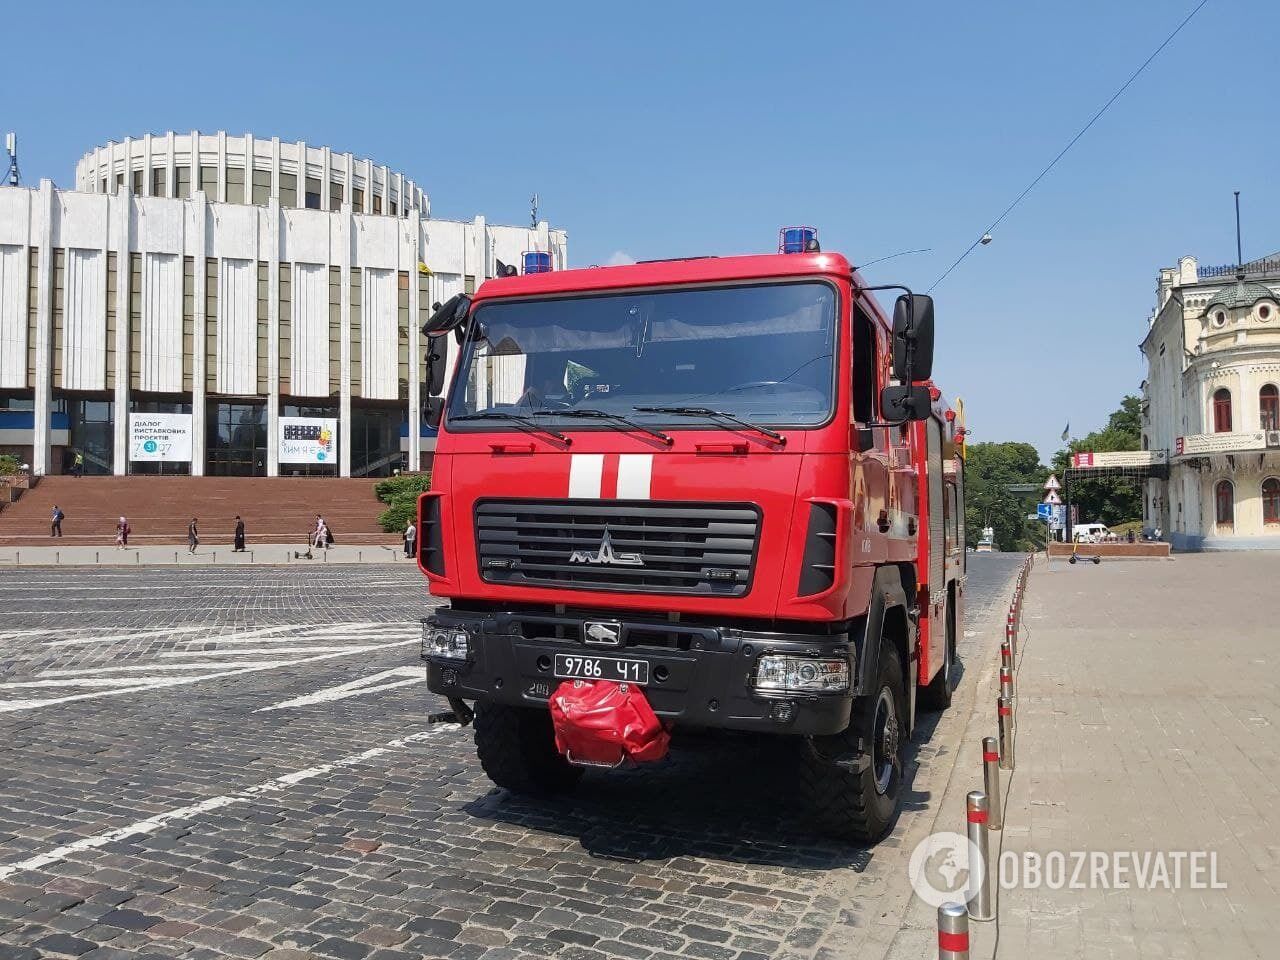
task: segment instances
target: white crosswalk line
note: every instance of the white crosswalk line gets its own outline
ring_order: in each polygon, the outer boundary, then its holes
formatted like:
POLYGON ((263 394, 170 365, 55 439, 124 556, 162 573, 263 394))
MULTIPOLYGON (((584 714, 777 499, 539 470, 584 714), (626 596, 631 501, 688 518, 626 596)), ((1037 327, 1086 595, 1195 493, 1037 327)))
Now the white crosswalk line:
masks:
POLYGON ((261 708, 254 712, 261 712, 326 703, 425 682, 425 667, 397 667, 366 677, 324 689, 315 693, 261 708))

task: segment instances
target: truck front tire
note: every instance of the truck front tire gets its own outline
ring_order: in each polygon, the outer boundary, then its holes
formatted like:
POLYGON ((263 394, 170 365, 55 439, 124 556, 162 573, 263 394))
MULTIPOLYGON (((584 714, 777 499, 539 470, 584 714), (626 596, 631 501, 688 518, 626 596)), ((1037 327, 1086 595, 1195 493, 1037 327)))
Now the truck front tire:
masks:
POLYGON ((478 702, 476 708, 474 735, 478 758, 485 773, 496 784, 515 793, 541 795, 565 792, 573 788, 582 774, 581 769, 568 763, 556 748, 553 725, 549 711, 545 709, 511 707, 499 704, 478 702))
POLYGON ((874 843, 887 833, 896 819, 902 790, 905 747, 908 734, 907 699, 902 666, 891 638, 884 637, 879 653, 876 681, 869 695, 855 699, 849 726, 845 732, 832 737, 814 738, 807 746, 801 769, 801 782, 809 801, 814 824, 826 834, 857 842, 874 843))

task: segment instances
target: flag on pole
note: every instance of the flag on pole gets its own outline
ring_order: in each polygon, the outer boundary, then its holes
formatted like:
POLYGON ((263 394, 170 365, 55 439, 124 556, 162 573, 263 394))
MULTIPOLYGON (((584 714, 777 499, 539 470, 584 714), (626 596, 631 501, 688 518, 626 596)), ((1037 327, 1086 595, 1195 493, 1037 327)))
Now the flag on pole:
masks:
POLYGON ((1069 439, 1069 433, 1070 429, 1068 421, 1061 436, 1061 440, 1066 443, 1069 439))

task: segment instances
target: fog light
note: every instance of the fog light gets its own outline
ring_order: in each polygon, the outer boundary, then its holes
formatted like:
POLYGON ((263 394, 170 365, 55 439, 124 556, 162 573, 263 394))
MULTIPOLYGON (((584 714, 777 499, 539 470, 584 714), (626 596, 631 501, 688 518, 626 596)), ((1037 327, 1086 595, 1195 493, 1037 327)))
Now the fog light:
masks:
POLYGON ((466 631, 450 627, 443 627, 424 620, 422 627, 421 657, 465 660, 469 653, 469 643, 466 631))
POLYGON ((846 659, 822 659, 767 655, 759 657, 753 686, 759 691, 780 692, 834 693, 848 691, 850 681, 849 664, 846 659))

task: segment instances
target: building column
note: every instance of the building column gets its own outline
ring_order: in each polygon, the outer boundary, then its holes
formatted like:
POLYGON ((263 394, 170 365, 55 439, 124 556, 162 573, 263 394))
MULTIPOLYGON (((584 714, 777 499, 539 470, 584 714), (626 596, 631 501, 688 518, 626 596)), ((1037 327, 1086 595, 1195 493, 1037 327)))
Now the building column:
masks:
POLYGON ((206 393, 207 375, 207 260, 209 255, 207 231, 208 206, 206 192, 196 188, 193 180, 192 207, 195 260, 194 271, 193 351, 192 404, 192 449, 191 476, 203 476, 206 468, 206 422, 207 416, 206 393))
POLYGON ((37 269, 37 319, 35 335, 35 351, 36 367, 33 385, 34 396, 32 473, 39 477, 48 474, 51 463, 51 385, 53 342, 52 318, 53 294, 53 260, 52 223, 54 198, 52 180, 41 179, 38 190, 38 200, 33 213, 33 225, 39 251, 37 269))
POLYGON ((421 248, 423 231, 420 208, 414 207, 411 216, 410 246, 409 323, 408 327, 410 364, 408 384, 408 407, 407 412, 408 434, 408 470, 417 471, 421 466, 421 386, 422 353, 425 347, 419 326, 420 308, 420 276, 418 264, 425 261, 421 248))
MULTIPOLYGON (((273 477, 279 476, 279 448, 278 444, 280 403, 279 356, 279 335, 280 315, 279 306, 280 260, 282 217, 278 196, 273 195, 269 200, 267 208, 269 249, 267 258, 269 275, 268 288, 268 382, 267 405, 267 441, 268 445, 267 476, 273 477)), ((273 183, 277 180, 274 172, 273 183)))
MULTIPOLYGON (((340 352, 339 475, 348 479, 351 475, 351 441, 353 430, 351 368, 351 283, 353 236, 354 222, 349 205, 342 213, 332 217, 338 233, 340 277, 340 352)), ((362 301, 369 294, 363 291, 362 301)))
POLYGON ((129 418, 131 362, 130 341, 131 241, 130 231, 132 194, 127 184, 122 191, 114 192, 109 202, 110 208, 116 215, 116 272, 115 385, 113 407, 114 418, 113 473, 119 477, 129 473, 129 418))

